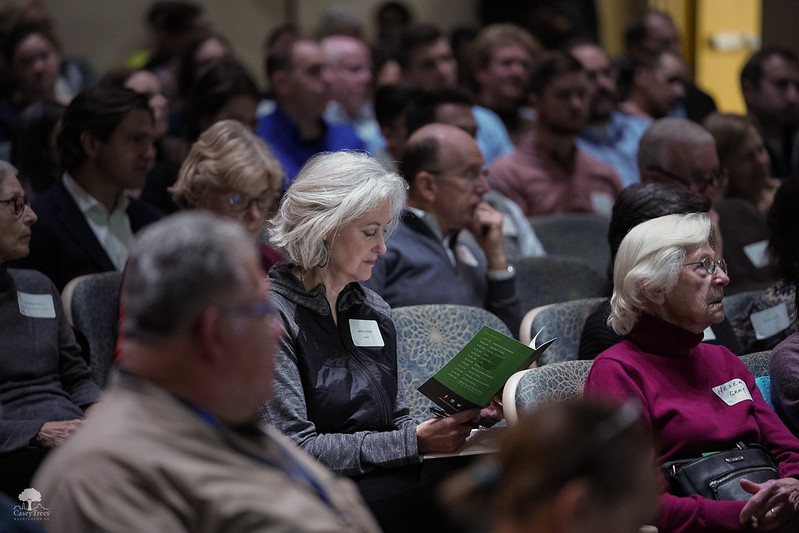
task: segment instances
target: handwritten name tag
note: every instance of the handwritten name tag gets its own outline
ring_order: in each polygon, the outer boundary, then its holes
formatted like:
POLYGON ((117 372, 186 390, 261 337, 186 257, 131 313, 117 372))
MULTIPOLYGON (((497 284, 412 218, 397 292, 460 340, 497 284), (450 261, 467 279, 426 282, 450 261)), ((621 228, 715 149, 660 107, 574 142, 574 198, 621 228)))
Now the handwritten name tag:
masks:
POLYGON ((32 294, 21 292, 17 292, 18 298, 18 302, 20 313, 24 316, 34 318, 55 318, 55 310, 52 295, 48 294, 32 294))
POLYGON ((786 304, 784 302, 776 306, 757 312, 751 314, 750 319, 756 335, 756 339, 761 340, 772 336, 784 330, 789 327, 791 322, 787 310, 786 304))
POLYGON ((350 331, 354 345, 360 347, 384 347, 384 342, 377 323, 375 320, 371 320, 349 319, 350 331))
POLYGON ((744 381, 738 378, 737 378, 716 387, 712 388, 713 392, 721 399, 730 406, 734 405, 742 401, 748 400, 752 400, 751 395, 744 381))

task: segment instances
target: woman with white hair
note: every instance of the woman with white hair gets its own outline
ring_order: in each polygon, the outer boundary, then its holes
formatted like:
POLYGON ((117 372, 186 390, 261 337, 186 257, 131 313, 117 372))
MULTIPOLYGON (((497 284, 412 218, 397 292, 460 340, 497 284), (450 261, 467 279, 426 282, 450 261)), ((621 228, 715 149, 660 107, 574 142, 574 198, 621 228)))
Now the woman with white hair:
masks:
POLYGON ((659 532, 740 531, 797 531, 799 522, 799 440, 793 437, 762 397, 753 377, 741 361, 726 348, 701 343, 705 328, 724 320, 723 291, 729 281, 724 260, 716 257, 710 219, 706 214, 670 215, 650 220, 633 228, 622 241, 614 265, 614 289, 609 323, 624 339, 595 358, 585 385, 585 396, 611 398, 621 401, 636 399, 642 404, 643 418, 655 437, 657 462, 685 461, 714 452, 732 449, 738 442, 763 445, 778 463, 778 477, 757 483, 747 479, 739 481, 747 501, 718 501, 695 494, 682 494, 674 487, 660 496, 659 532))
POLYGON ((321 153, 307 162, 285 194, 277 215, 271 221, 271 243, 283 250, 290 262, 276 265, 270 272, 274 303, 284 322, 286 333, 280 341, 275 364, 275 395, 263 408, 264 418, 332 470, 356 478, 363 495, 385 530, 412 523, 407 506, 398 502, 398 494, 410 494, 419 505, 425 504, 425 491, 419 488, 421 454, 454 451, 462 444, 479 412, 475 410, 417 423, 411 418, 398 383, 395 330, 388 305, 375 293, 358 283, 368 279, 379 256, 386 251, 385 240, 397 224, 406 196, 406 183, 398 174, 385 170, 376 160, 361 152, 321 153), (383 512, 396 514, 391 520, 383 512))
POLYGON ((81 425, 90 407, 99 400, 100 390, 94 380, 63 312, 60 295, 50 279, 38 271, 9 268, 9 262, 28 256, 32 225, 38 221, 13 166, 0 160, 0 336, 3 340, 0 344, 0 491, 15 499, 30 483, 33 474, 49 451, 65 442, 81 425))

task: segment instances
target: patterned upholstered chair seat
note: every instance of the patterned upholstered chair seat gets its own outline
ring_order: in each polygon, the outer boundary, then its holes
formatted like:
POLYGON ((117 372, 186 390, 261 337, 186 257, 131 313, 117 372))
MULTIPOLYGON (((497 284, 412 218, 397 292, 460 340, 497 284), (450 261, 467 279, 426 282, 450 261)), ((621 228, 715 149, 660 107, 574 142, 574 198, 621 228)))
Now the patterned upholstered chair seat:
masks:
MULTIPOLYGON (((505 416, 509 424, 516 423, 519 413, 546 403, 582 399, 583 389, 592 361, 568 360, 554 363, 518 372, 509 379, 505 387, 503 398, 505 416)), ((768 363, 772 352, 766 351, 742 356, 741 360, 753 375, 757 378, 768 376, 768 363)), ((763 386, 759 383, 762 391, 763 386)))
POLYGON ((542 339, 558 338, 538 359, 538 366, 555 362, 578 359, 578 355, 580 338, 583 326, 588 316, 604 299, 603 297, 593 297, 552 304, 531 310, 522 322, 522 330, 519 337, 522 342, 529 343, 533 335, 543 328, 542 339))
POLYGON ((752 375, 757 378, 769 375, 769 362, 771 355, 771 350, 759 352, 744 355, 740 357, 741 361, 746 365, 752 375))
POLYGON ((518 419, 518 413, 532 409, 538 405, 547 403, 581 399, 583 395, 583 387, 592 361, 568 360, 554 363, 518 372, 511 377, 505 387, 503 395, 504 413, 508 424, 514 424, 518 419))
POLYGON ((86 337, 89 347, 89 361, 95 380, 101 387, 105 385, 113 363, 113 357, 117 342, 119 317, 119 296, 122 277, 122 272, 109 272, 82 276, 69 282, 62 293, 65 313, 71 325, 86 337))
POLYGON ((416 389, 449 361, 471 338, 484 324, 510 336, 510 331, 500 319, 490 312, 480 308, 457 305, 433 304, 393 308, 392 315, 397 333, 397 348, 399 383, 410 407, 411 417, 420 421, 430 418, 429 407, 434 404, 416 389))

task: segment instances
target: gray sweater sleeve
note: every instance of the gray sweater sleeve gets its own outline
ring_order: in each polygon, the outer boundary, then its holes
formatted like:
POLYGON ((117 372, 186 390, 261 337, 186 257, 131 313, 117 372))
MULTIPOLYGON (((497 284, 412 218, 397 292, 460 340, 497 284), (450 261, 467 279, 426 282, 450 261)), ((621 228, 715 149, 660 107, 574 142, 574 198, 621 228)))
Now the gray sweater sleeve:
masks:
POLYGON ((284 335, 279 344, 275 359, 275 373, 273 398, 262 406, 262 414, 265 420, 289 437, 307 452, 331 469, 342 475, 353 475, 367 472, 376 466, 387 467, 418 463, 421 459, 418 453, 416 435, 416 424, 408 415, 397 416, 406 406, 400 389, 396 403, 395 422, 399 429, 391 431, 361 431, 350 434, 320 434, 313 423, 308 420, 305 397, 295 354, 289 335, 284 335))

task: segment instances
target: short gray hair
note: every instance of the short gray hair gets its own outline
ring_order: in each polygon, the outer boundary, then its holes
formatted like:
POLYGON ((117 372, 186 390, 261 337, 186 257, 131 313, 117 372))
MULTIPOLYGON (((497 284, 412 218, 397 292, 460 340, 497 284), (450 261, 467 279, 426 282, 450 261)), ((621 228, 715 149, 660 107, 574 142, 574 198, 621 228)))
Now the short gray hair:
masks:
POLYGON ((387 230, 389 234, 395 229, 405 203, 407 186, 404 180, 395 172, 387 171, 373 158, 362 152, 343 151, 322 153, 313 157, 302 167, 294 181, 285 194, 277 214, 270 222, 270 243, 282 250, 291 261, 305 269, 311 268, 325 262, 327 255, 323 241, 327 235, 380 206, 388 200, 391 205, 391 220, 387 230))
POLYGON ((16 167, 10 163, 4 160, 0 160, 0 183, 1 185, 7 175, 18 176, 18 171, 16 167))
POLYGON ((653 293, 668 293, 676 286, 686 255, 711 240, 711 221, 706 213, 693 213, 691 214, 673 214, 652 219, 635 226, 622 241, 616 256, 613 275, 614 289, 611 301, 611 314, 608 322, 617 334, 623 335, 629 332, 635 324, 641 311, 645 311, 648 305, 647 301, 643 294, 642 287, 653 293))
POLYGON ((191 210, 173 215, 151 225, 138 234, 131 248, 124 276, 122 299, 124 303, 125 315, 122 329, 125 336, 132 339, 157 340, 175 334, 194 323, 205 308, 229 301, 232 295, 243 290, 250 279, 244 264, 248 254, 257 260, 256 250, 251 237, 236 223, 205 211, 191 210))
POLYGON ((698 144, 708 142, 714 143, 714 137, 698 124, 687 119, 667 117, 653 122, 643 135, 639 143, 638 154, 638 168, 642 172, 649 167, 656 166, 669 170, 669 145, 674 141, 687 144, 698 144))

